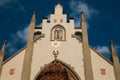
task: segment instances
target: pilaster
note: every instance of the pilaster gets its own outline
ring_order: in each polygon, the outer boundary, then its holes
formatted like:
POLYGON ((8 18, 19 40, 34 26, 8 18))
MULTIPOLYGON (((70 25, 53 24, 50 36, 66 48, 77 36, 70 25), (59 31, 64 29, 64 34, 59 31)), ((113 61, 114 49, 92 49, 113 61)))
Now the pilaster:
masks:
POLYGON ((6 46, 6 40, 3 44, 3 45, 0 51, 0 75, 1 77, 2 68, 2 64, 4 59, 6 46))
POLYGON ((116 80, 120 80, 120 65, 119 60, 116 49, 115 50, 114 44, 111 40, 110 44, 111 48, 112 60, 113 58, 114 71, 116 79, 116 80))
POLYGON ((32 17, 30 25, 30 29, 28 37, 27 47, 26 50, 23 64, 23 68, 22 73, 21 80, 30 80, 31 70, 32 57, 33 53, 33 45, 34 35, 34 31, 36 24, 36 13, 35 11, 32 17))
POLYGON ((84 66, 85 76, 85 80, 94 80, 93 75, 92 68, 91 55, 89 48, 88 40, 87 29, 86 21, 84 16, 84 12, 81 12, 81 22, 82 32, 83 44, 83 48, 84 62, 84 66))

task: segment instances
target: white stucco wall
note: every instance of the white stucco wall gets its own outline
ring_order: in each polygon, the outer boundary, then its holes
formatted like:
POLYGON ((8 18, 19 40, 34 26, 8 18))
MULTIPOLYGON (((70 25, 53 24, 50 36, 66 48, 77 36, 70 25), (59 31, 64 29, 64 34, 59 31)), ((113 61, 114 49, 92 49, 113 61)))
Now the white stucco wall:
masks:
POLYGON ((3 65, 2 71, 1 75, 0 80, 21 80, 21 73, 23 65, 23 61, 25 52, 25 49, 22 51, 17 55, 8 61, 4 64, 3 65), (9 74, 10 70, 11 69, 15 69, 14 72, 14 74, 12 75, 9 74))
POLYGON ((92 65, 94 77, 95 80, 115 80, 114 72, 113 65, 108 62, 99 55, 92 50, 89 51, 91 51, 92 65), (99 69, 105 69, 105 75, 103 75, 101 74, 101 70, 99 69))
MULTIPOLYGON (((60 46, 57 47, 57 49, 59 52, 58 59, 64 62, 69 65, 70 63, 71 67, 74 67, 74 69, 81 79, 84 80, 84 73, 83 62, 82 45, 79 41, 74 38, 71 37, 71 35, 75 33, 74 24, 74 20, 70 20, 69 24, 68 22, 67 24, 67 18, 66 14, 62 14, 62 12, 58 12, 60 13, 52 14, 50 16, 50 23, 48 23, 46 19, 43 20, 42 29, 42 33, 45 34, 45 38, 41 38, 43 39, 36 41, 38 42, 35 42, 34 46, 34 50, 33 54, 34 53, 33 57, 32 68, 31 80, 33 80, 37 73, 40 71, 41 67, 44 67, 44 65, 49 63, 53 61, 54 59, 53 53, 54 49, 53 45, 52 47, 52 42, 50 38, 51 36, 51 29, 55 26, 59 24, 60 25, 64 27, 66 32, 66 41, 62 41, 60 42, 60 46), (56 23, 54 22, 55 18, 57 20, 56 23), (61 23, 60 21, 62 18, 63 22, 61 23)), ((81 31, 80 29, 76 31, 81 31)), ((56 11, 60 11, 62 10, 58 10, 56 11)))
MULTIPOLYGON (((66 63, 66 64, 70 64, 72 68, 73 66, 74 68, 74 69, 82 80, 84 80, 84 75, 83 60, 82 50, 81 46, 82 47, 80 43, 74 38, 73 39, 65 41, 66 42, 61 42, 59 47, 57 49, 59 52, 58 59, 66 63)), ((54 47, 52 46, 50 41, 48 39, 47 41, 44 39, 40 39, 42 40, 37 41, 34 46, 34 52, 32 66, 32 73, 31 80, 33 80, 36 75, 40 70, 40 68, 45 66, 45 64, 47 64, 53 61, 54 59, 53 53, 54 47)))

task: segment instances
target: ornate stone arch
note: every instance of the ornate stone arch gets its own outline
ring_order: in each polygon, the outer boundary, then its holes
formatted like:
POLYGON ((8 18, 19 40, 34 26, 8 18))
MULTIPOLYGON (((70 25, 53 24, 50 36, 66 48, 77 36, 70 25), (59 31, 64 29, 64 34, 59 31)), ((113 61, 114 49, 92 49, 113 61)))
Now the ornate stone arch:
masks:
POLYGON ((64 27, 60 25, 55 25, 51 30, 51 37, 50 37, 52 41, 56 40, 61 41, 65 41, 66 39, 66 31, 64 27))
POLYGON ((77 73, 74 71, 70 65, 68 65, 65 63, 57 59, 48 64, 43 67, 45 68, 41 68, 41 69, 35 77, 34 80, 81 80, 77 73))

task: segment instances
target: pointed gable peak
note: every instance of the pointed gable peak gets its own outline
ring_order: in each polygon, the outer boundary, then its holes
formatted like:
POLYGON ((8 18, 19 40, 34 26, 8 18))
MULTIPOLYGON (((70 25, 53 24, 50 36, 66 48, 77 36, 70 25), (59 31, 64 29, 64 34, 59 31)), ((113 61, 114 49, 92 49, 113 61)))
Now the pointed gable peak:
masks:
POLYGON ((55 7, 55 14, 62 14, 63 12, 63 7, 59 2, 55 7))
POLYGON ((3 53, 4 53, 6 48, 7 43, 8 42, 4 41, 2 47, 0 51, 3 53))
POLYGON ((34 10, 31 21, 36 21, 36 10, 34 10))
POLYGON ((114 43, 111 39, 110 43, 111 51, 112 55, 113 55, 117 56, 117 52, 114 45, 114 43))
POLYGON ((85 15, 83 10, 81 13, 81 20, 84 21, 85 21, 85 15))
POLYGON ((7 43, 7 41, 4 41, 3 44, 2 48, 1 49, 1 50, 6 47, 7 43))
POLYGON ((111 39, 110 44, 113 45, 114 45, 114 43, 111 39))
POLYGON ((58 4, 54 7, 61 7, 62 8, 63 7, 61 3, 56 3, 58 4))
POLYGON ((84 27, 87 28, 86 20, 85 15, 83 10, 81 13, 81 19, 80 23, 82 28, 84 27), (84 25, 84 26, 83 27, 83 25, 84 25))
POLYGON ((111 39, 110 43, 111 49, 112 51, 114 49, 115 51, 115 48, 114 43, 111 39))

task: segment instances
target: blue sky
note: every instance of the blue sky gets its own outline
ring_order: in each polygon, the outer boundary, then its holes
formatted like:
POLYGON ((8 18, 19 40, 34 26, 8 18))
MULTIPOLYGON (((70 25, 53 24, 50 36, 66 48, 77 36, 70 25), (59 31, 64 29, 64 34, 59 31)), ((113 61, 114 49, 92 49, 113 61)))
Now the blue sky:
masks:
POLYGON ((37 13, 37 26, 41 26, 41 24, 43 17, 48 17, 49 19, 49 14, 54 12, 54 6, 59 2, 63 5, 64 9, 64 12, 68 15, 68 19, 72 17, 76 18, 75 19, 75 25, 78 26, 79 26, 80 16, 80 12, 84 10, 87 21, 88 28, 89 42, 90 46, 91 46, 106 57, 110 59, 111 57, 109 44, 110 40, 113 40, 118 53, 119 53, 119 59, 120 57, 120 30, 119 32, 120 28, 120 1, 118 0, 75 0, 0 0, 0 42, 0 46, 2 46, 2 42, 5 40, 7 40, 8 44, 7 46, 6 57, 7 58, 12 55, 26 44, 28 31, 29 29, 29 25, 34 9, 36 9, 37 13))

